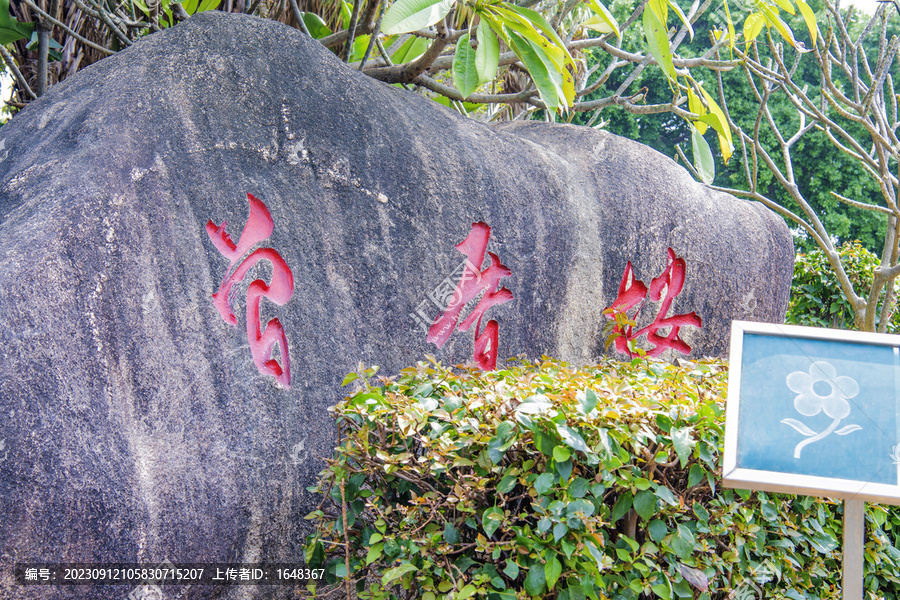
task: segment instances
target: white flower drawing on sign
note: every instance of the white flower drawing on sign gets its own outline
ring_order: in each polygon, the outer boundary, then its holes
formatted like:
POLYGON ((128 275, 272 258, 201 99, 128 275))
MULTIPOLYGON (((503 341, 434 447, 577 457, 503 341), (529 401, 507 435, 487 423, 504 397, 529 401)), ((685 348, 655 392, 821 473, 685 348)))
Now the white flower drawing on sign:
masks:
POLYGON ((799 420, 787 418, 780 421, 792 427, 807 438, 795 447, 794 458, 799 459, 803 448, 826 437, 832 433, 839 435, 846 435, 854 431, 862 429, 859 425, 852 424, 835 431, 840 421, 849 416, 851 409, 848 399, 856 396, 859 392, 859 386, 853 378, 846 376, 838 376, 833 364, 823 361, 816 361, 810 367, 808 373, 799 371, 791 372, 786 379, 787 386, 798 394, 794 400, 794 407, 801 414, 808 417, 817 415, 822 411, 834 421, 828 427, 818 434, 799 420))

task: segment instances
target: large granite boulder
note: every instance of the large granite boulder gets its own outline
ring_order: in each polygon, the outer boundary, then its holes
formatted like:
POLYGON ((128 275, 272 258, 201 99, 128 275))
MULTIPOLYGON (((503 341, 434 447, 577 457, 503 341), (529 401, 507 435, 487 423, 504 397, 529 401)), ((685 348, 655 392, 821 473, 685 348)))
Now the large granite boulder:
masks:
MULTIPOLYGON (((314 502, 306 490, 334 446, 334 427, 325 409, 341 398, 341 379, 361 361, 391 373, 432 353, 447 364, 472 360, 477 329, 481 360, 546 354, 583 362, 603 352, 603 309, 615 301, 627 262, 643 283, 680 268, 667 251, 684 260, 687 278, 668 315, 696 312, 703 328, 683 326, 679 334, 695 355, 724 354, 732 318, 779 322, 785 313, 792 268, 792 241, 784 222, 766 209, 705 188, 667 158, 633 141, 579 127, 520 124, 490 127, 464 118, 428 100, 353 72, 315 42, 275 22, 208 12, 142 41, 54 87, 0 130, 0 352, 0 594, 5 598, 124 598, 131 587, 19 587, 12 578, 12 564, 28 562, 302 562, 303 518, 314 502), (457 293, 479 309, 453 333, 457 311, 442 313, 457 293)), ((193 588, 184 597, 274 597, 291 591, 244 587, 221 591, 193 588)))

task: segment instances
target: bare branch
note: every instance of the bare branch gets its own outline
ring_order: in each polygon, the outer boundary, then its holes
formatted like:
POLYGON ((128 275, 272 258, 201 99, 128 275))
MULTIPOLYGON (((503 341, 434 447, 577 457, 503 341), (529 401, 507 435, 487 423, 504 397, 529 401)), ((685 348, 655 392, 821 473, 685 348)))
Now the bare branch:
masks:
POLYGON ((27 83, 25 79, 15 63, 13 58, 2 44, 0 47, 0 55, 6 65, 11 71, 22 90, 32 99, 37 99, 37 96, 27 83))
POLYGON ((836 199, 850 206, 865 210, 869 210, 890 215, 895 214, 890 209, 880 206, 857 201, 850 199, 834 191, 830 191, 830 194, 836 199))

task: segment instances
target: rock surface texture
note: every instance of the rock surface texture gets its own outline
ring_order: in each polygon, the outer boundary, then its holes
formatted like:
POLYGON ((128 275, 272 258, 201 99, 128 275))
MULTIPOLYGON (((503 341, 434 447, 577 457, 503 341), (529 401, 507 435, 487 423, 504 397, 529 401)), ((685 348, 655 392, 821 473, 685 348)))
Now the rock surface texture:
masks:
MULTIPOLYGON (((326 408, 342 398, 341 379, 361 361, 391 374, 431 353, 446 364, 471 361, 476 325, 448 336, 441 348, 426 342, 426 331, 451 298, 466 258, 456 247, 482 221, 491 227, 488 249, 502 262, 499 282, 514 298, 488 307, 480 331, 496 319, 500 358, 547 354, 582 363, 603 353, 603 310, 616 298, 627 260, 647 285, 666 268, 668 247, 686 260, 687 279, 669 314, 697 312, 704 326, 680 330, 695 355, 725 354, 732 318, 780 322, 786 309, 792 270, 792 240, 782 220, 762 207, 708 190, 667 158, 633 141, 591 129, 528 123, 489 127, 461 117, 428 100, 352 72, 318 44, 276 22, 205 12, 170 30, 159 33, 55 86, 0 131, 0 265, 0 598, 126 598, 134 587, 20 587, 12 578, 12 565, 24 562, 302 562, 303 516, 314 507, 306 489, 333 449, 335 432, 326 408)), ((181 598, 266 598, 292 594, 288 588, 188 589, 181 598)))

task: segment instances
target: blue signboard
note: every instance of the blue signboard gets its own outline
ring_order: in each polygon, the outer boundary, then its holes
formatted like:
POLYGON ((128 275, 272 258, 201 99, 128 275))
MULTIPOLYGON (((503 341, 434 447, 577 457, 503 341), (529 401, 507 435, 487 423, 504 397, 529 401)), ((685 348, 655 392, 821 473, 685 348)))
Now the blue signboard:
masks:
POLYGON ((900 505, 900 336, 736 321, 732 325, 730 372, 727 408, 723 484, 729 487, 857 499, 900 505))

